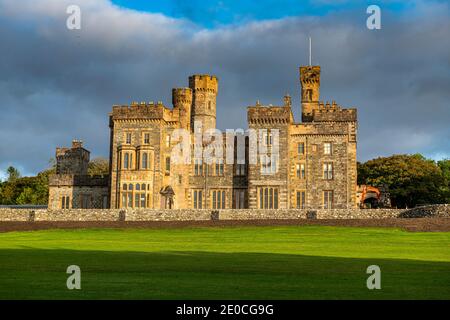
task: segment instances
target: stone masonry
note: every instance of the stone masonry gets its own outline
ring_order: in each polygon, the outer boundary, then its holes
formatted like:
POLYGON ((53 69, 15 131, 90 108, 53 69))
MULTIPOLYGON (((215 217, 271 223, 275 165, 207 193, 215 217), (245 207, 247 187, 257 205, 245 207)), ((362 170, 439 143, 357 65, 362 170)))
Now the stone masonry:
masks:
POLYGON ((319 210, 326 209, 351 209, 357 207, 356 190, 356 156, 357 116, 356 109, 346 109, 333 102, 320 102, 320 66, 302 66, 300 72, 302 122, 296 122, 293 115, 291 97, 287 94, 280 106, 264 105, 259 102, 247 108, 248 130, 228 141, 226 133, 219 133, 210 141, 196 140, 196 135, 216 129, 218 78, 210 75, 194 75, 189 77, 188 87, 172 88, 172 107, 167 107, 161 102, 134 102, 130 105, 114 105, 109 116, 110 138, 110 173, 108 177, 87 177, 89 153, 78 140, 74 142, 71 148, 57 148, 57 173, 50 178, 49 210, 67 210, 79 208, 144 209, 279 209, 319 210), (185 129, 188 134, 189 162, 180 164, 173 161, 173 150, 178 146, 177 129, 185 129), (216 156, 209 164, 203 154, 193 154, 196 147, 208 148, 219 142, 233 151, 233 164, 224 155, 216 156), (243 159, 237 147, 241 141, 245 144, 243 159), (264 156, 259 153, 262 147, 265 151, 264 156), (250 132, 256 132, 255 140, 250 132), (238 157, 242 159, 242 163, 237 163, 238 157), (255 156, 256 161, 249 161, 255 156))

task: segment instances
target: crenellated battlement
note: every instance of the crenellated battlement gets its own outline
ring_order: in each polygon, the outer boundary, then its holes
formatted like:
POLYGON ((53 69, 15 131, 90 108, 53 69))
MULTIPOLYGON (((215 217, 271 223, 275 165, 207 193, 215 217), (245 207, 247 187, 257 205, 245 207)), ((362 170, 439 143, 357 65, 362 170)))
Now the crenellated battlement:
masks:
POLYGON ((191 88, 173 88, 172 91, 172 103, 175 108, 178 104, 191 104, 192 102, 193 93, 191 88))
POLYGON ((321 101, 318 105, 318 108, 313 110, 313 121, 341 121, 348 122, 357 121, 357 110, 354 108, 347 109, 340 106, 334 101, 330 103, 321 101))
POLYGON ((148 103, 144 102, 139 103, 135 102, 131 103, 131 105, 114 105, 110 114, 112 120, 125 119, 147 119, 164 118, 165 114, 172 112, 172 110, 167 107, 160 101, 155 104, 153 101, 148 103))
POLYGON ((218 92, 218 79, 216 76, 212 75, 202 74, 204 75, 193 75, 189 77, 189 86, 192 90, 205 91, 216 93, 218 92))
POLYGON ((257 103, 255 106, 250 106, 247 108, 248 120, 248 124, 287 124, 292 122, 293 118, 292 112, 290 106, 271 106, 273 105, 265 106, 257 103))

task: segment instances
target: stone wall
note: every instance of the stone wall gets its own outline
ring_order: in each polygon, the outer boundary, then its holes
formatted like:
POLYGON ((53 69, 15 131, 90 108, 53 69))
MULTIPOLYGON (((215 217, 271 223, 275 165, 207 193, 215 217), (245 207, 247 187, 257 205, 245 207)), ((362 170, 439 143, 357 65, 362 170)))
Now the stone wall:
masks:
POLYGON ((450 217, 450 205, 438 205, 407 210, 401 209, 338 209, 326 210, 322 209, 314 210, 290 209, 269 210, 249 209, 229 209, 214 211, 209 209, 199 210, 189 209, 167 210, 157 210, 147 209, 143 210, 99 209, 78 209, 60 210, 32 209, 22 209, 0 208, 0 221, 116 221, 120 220, 133 221, 168 221, 191 220, 208 220, 212 219, 229 220, 274 219, 377 219, 402 217, 406 218, 417 217, 450 217))
POLYGON ((399 217, 404 218, 414 218, 431 217, 435 217, 450 218, 450 204, 442 204, 440 205, 431 205, 419 207, 408 210, 405 211, 401 213, 399 217))

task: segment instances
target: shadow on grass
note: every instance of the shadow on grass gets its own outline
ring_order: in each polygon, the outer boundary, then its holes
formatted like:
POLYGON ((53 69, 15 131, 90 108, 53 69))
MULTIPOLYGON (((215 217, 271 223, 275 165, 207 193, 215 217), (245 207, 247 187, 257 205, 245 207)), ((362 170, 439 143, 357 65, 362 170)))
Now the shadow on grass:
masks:
POLYGON ((125 252, 97 251, 8 249, 0 251, 0 299, 450 299, 450 263, 408 260, 382 259, 363 259, 260 253, 228 253, 206 252, 125 252), (373 264, 380 266, 382 274, 381 279, 382 290, 367 290, 366 285, 366 267, 373 264), (66 285, 66 267, 73 264, 81 267, 81 290, 67 290, 66 285))

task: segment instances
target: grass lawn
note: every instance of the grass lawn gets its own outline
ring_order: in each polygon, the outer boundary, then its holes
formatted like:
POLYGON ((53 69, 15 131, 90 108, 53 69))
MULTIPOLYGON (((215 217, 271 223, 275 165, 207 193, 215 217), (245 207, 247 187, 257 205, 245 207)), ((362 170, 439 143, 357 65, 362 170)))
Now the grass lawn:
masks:
POLYGON ((26 232, 0 233, 0 299, 366 299, 450 299, 450 233, 411 233, 397 229, 309 226, 278 226, 274 227, 242 227, 155 229, 99 229, 53 230, 26 232), (67 290, 66 285, 66 267, 73 264, 81 267, 81 290, 67 290), (367 290, 366 285, 366 267, 373 264, 381 267, 381 290, 367 290))

